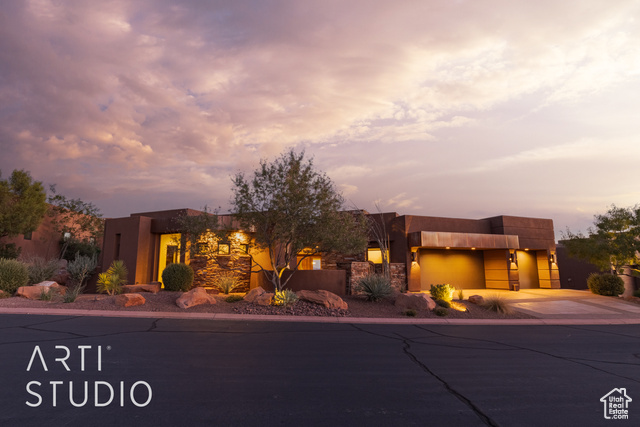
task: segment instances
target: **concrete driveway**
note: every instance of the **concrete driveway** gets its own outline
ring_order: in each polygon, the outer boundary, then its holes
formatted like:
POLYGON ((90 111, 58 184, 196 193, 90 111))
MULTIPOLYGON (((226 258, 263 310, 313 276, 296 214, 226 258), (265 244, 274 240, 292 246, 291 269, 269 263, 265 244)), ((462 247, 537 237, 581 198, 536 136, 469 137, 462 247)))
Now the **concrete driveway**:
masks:
POLYGON ((465 299, 472 295, 480 295, 484 297, 498 296, 507 300, 514 309, 543 319, 640 319, 640 305, 615 297, 607 297, 593 294, 588 290, 556 289, 526 289, 518 291, 511 291, 495 289, 471 289, 463 291, 465 299))

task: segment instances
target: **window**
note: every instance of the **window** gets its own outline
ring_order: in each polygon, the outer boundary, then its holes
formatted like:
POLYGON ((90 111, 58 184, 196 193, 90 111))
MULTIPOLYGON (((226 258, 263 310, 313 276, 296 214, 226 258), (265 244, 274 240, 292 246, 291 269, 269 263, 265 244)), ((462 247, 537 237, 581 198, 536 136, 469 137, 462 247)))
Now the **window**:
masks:
POLYGON ((297 257, 298 267, 299 270, 321 270, 321 256, 307 256, 304 260, 302 255, 297 257))
POLYGON ((227 243, 220 243, 222 244, 218 244, 218 254, 221 255, 229 255, 230 253, 230 245, 227 243))

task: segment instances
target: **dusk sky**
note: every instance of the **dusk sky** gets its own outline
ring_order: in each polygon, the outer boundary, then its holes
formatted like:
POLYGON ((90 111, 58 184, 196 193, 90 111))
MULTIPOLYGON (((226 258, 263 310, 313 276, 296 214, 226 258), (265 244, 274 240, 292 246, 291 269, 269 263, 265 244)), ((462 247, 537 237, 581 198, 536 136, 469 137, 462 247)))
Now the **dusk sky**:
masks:
POLYGON ((586 231, 596 213, 604 213, 611 204, 626 207, 640 202, 638 171, 640 159, 640 0, 347 1, 35 1, 3 1, 0 7, 0 168, 4 179, 15 169, 28 169, 36 180, 57 184, 58 192, 95 203, 106 217, 126 216, 130 213, 207 205, 228 210, 232 174, 257 168, 260 157, 272 159, 291 146, 312 156, 318 169, 327 173, 351 205, 373 211, 376 200, 385 212, 478 219, 501 214, 553 218, 556 230, 586 231))

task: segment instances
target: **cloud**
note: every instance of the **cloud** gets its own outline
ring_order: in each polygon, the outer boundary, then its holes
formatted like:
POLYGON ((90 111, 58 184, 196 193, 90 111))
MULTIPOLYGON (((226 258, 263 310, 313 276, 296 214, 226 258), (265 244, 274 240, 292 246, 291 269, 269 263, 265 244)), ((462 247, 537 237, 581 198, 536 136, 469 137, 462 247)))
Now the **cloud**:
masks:
MULTIPOLYGON (((228 201, 229 176, 240 170, 253 170, 262 156, 272 158, 287 147, 307 148, 341 188, 364 205, 380 197, 402 211, 424 209, 419 201, 437 197, 476 198, 480 187, 461 181, 473 173, 478 184, 495 185, 494 171, 518 169, 523 176, 533 176, 542 164, 565 161, 578 171, 598 158, 615 162, 603 147, 612 145, 636 159, 632 141, 638 134, 636 100, 629 96, 640 89, 640 30, 637 25, 640 9, 636 1, 507 1, 473 2, 427 1, 273 2, 247 1, 104 1, 97 3, 40 0, 6 3, 0 13, 0 168, 35 168, 40 179, 67 184, 70 192, 92 186, 116 215, 180 200, 198 207, 205 203, 224 204, 228 201), (143 197, 130 196, 143 187, 150 195, 143 197)), ((470 210, 455 200, 440 205, 470 210)), ((634 194, 625 186, 618 194, 634 194)))

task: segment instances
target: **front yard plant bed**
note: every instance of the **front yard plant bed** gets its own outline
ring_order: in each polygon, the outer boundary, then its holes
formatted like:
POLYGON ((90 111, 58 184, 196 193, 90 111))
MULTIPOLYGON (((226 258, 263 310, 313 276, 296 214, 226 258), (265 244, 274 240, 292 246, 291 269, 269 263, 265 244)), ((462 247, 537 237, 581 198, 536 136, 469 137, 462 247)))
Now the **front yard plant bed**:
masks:
MULTIPOLYGON (((377 302, 366 301, 362 296, 346 296, 342 298, 348 305, 348 310, 329 309, 322 306, 304 301, 299 301, 294 305, 284 307, 274 306, 263 306, 251 304, 245 301, 229 302, 224 301, 229 295, 220 294, 214 295, 217 304, 209 305, 200 305, 186 309, 179 308, 175 303, 181 292, 162 291, 156 294, 148 293, 141 293, 146 301, 144 305, 129 307, 120 307, 115 304, 115 297, 102 294, 83 294, 73 303, 64 303, 61 297, 56 296, 50 301, 31 300, 20 297, 13 297, 0 299, 0 307, 13 308, 35 308, 126 311, 165 312, 217 313, 256 315, 324 316, 329 317, 409 318, 400 309, 394 306, 392 298, 385 298, 377 302)), ((449 309, 446 318, 459 319, 497 319, 536 318, 529 315, 515 311, 509 315, 501 315, 484 309, 467 301, 461 303, 467 307, 468 312, 463 312, 449 309)), ((436 314, 430 311, 418 311, 414 318, 439 318, 436 314)))

